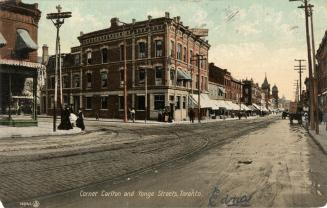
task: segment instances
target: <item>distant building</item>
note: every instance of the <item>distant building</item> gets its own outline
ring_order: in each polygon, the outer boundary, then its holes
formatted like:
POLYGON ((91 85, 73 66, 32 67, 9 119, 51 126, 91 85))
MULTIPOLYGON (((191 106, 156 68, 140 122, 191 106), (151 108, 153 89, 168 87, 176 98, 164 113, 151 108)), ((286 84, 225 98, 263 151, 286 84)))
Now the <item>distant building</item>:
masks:
POLYGON ((317 69, 318 75, 318 95, 319 101, 318 99, 319 105, 319 107, 326 115, 327 118, 327 31, 326 31, 323 39, 318 49, 316 57, 318 61, 318 71, 317 69))
POLYGON ((36 106, 37 82, 38 76, 43 67, 41 64, 37 63, 37 51, 38 47, 37 43, 38 37, 38 23, 42 13, 38 9, 38 4, 26 4, 18 0, 5 0, 0 2, 0 53, 0 95, 1 99, 0 106, 1 114, 8 114, 9 118, 9 122, 5 123, 11 125, 20 125, 12 119, 13 114, 20 114, 20 112, 28 113, 32 113, 34 121, 29 123, 35 125, 36 123, 37 108, 36 106), (31 95, 24 95, 23 92, 25 85, 25 80, 30 77, 33 80, 31 85, 31 95))
POLYGON ((278 88, 275 84, 272 88, 272 95, 273 101, 272 105, 273 103, 273 108, 278 108, 279 104, 278 106, 279 102, 278 104, 279 99, 278 94, 279 90, 278 92, 278 88))
MULTIPOLYGON (((83 108, 86 116, 94 116, 98 113, 102 118, 123 118, 124 112, 124 99, 123 95, 124 77, 124 40, 126 40, 128 108, 135 107, 137 119, 144 119, 147 114, 149 119, 157 119, 159 112, 165 109, 171 112, 175 120, 185 120, 188 115, 188 108, 192 92, 197 93, 199 89, 203 93, 208 93, 208 76, 207 61, 195 61, 195 55, 201 54, 207 60, 210 44, 192 32, 188 26, 184 26, 180 17, 170 18, 168 11, 164 17, 156 18, 149 16, 147 20, 137 22, 133 19, 132 23, 124 25, 116 18, 112 18, 108 28, 84 34, 82 32, 78 38, 80 45, 72 48, 70 53, 64 55, 62 71, 63 77, 63 103, 72 106, 75 111, 79 108, 83 108), (145 115, 145 72, 141 67, 148 66, 152 68, 147 70, 148 98, 148 111, 145 115), (198 68, 200 68, 200 81, 198 77, 198 68)), ((43 94, 44 111, 49 114, 53 114, 54 84, 54 57, 50 57, 47 69, 47 84, 43 94)))
POLYGON ((271 96, 270 93, 270 84, 268 82, 266 74, 265 77, 263 84, 262 83, 261 88, 264 93, 264 101, 266 105, 265 107, 268 108, 269 101, 271 96))

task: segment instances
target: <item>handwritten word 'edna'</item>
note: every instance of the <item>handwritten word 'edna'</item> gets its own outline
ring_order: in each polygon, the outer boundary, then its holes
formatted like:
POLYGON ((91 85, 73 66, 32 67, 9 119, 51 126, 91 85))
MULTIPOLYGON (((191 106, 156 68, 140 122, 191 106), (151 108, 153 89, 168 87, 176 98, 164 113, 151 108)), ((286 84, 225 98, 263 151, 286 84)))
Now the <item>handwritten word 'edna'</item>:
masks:
MULTIPOLYGON (((250 201, 254 193, 253 193, 249 195, 245 194, 241 196, 231 196, 227 194, 225 197, 221 198, 220 203, 229 206, 250 206, 250 201)), ((219 202, 219 197, 220 191, 218 187, 214 187, 214 189, 209 199, 209 207, 216 207, 218 202, 219 202)))

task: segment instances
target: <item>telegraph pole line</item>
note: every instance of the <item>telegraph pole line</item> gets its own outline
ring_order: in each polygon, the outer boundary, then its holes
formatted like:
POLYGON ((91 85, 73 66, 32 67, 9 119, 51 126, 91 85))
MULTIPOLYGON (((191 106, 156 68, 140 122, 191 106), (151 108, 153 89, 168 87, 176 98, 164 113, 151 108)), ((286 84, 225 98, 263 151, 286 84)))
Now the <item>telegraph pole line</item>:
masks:
MULTIPOLYGON (((59 32, 60 27, 64 24, 64 19, 72 17, 71 12, 61 12, 62 7, 59 4, 57 7, 56 5, 57 12, 55 13, 49 13, 46 18, 51 20, 55 26, 56 28, 56 36, 55 63, 55 85, 54 98, 53 117, 53 129, 54 133, 56 131, 57 107, 57 103, 58 93, 57 95, 58 87, 58 53, 60 49, 59 48, 60 45, 59 32)), ((61 58, 59 54, 59 63, 61 58)), ((60 81, 60 85, 62 84, 60 81)))
POLYGON ((313 92, 314 94, 313 86, 312 67, 311 47, 310 41, 309 22, 309 9, 308 0, 288 0, 291 1, 300 1, 304 3, 305 4, 298 7, 299 8, 304 8, 305 14, 305 21, 306 37, 307 47, 308 65, 309 72, 310 94, 310 129, 313 130, 315 129, 314 114, 314 99, 313 92))
POLYGON ((295 61, 299 62, 299 65, 297 66, 293 66, 295 67, 294 70, 298 71, 299 75, 299 89, 300 101, 302 101, 302 74, 305 69, 305 66, 301 64, 303 63, 301 62, 305 62, 307 60, 299 59, 295 59, 295 61))
POLYGON ((298 102, 299 98, 299 80, 296 80, 296 84, 295 82, 293 86, 295 86, 296 87, 295 92, 295 102, 298 102))
POLYGON ((315 51, 314 31, 313 24, 313 5, 309 4, 309 11, 311 27, 311 35, 312 45, 313 63, 314 73, 313 84, 314 94, 313 92, 315 115, 315 127, 316 133, 318 136, 319 132, 319 115, 318 96, 318 76, 316 60, 315 51))

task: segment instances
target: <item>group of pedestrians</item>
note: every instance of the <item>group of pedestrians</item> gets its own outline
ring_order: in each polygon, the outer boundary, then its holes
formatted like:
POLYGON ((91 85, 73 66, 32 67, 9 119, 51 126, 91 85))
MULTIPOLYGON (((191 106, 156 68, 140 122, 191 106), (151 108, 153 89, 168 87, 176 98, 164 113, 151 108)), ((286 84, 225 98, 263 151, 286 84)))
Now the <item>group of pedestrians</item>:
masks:
POLYGON ((80 108, 76 117, 72 109, 66 106, 63 110, 62 108, 61 117, 61 122, 58 127, 58 129, 63 130, 68 130, 73 129, 74 124, 76 123, 76 127, 80 128, 83 132, 85 129, 84 120, 84 116, 82 111, 80 108))

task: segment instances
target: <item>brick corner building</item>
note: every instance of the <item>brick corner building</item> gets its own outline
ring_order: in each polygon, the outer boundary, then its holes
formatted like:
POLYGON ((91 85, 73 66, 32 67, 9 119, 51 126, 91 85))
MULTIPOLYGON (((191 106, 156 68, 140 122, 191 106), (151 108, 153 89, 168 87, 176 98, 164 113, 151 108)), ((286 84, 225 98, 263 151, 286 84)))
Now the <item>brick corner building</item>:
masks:
MULTIPOLYGON (((62 75, 63 95, 63 104, 72 106, 75 112, 82 107, 86 116, 94 117, 98 113, 101 118, 123 118, 124 112, 124 52, 126 40, 127 87, 128 95, 127 108, 136 108, 136 119, 144 119, 146 114, 149 119, 157 119, 159 111, 168 111, 172 116, 174 120, 185 120, 188 115, 188 108, 191 95, 199 90, 206 94, 208 90, 208 78, 207 59, 210 46, 208 42, 197 36, 188 27, 183 25, 180 17, 171 18, 167 11, 164 17, 156 18, 149 16, 147 20, 137 22, 134 18, 132 23, 122 25, 118 18, 112 18, 110 27, 105 29, 84 34, 82 31, 78 39, 81 45, 71 48, 71 52, 63 57, 62 75), (148 94, 147 111, 145 115, 145 79, 147 79, 147 90, 148 94), (203 55, 206 61, 194 61, 196 55, 203 55), (142 66, 151 66, 145 73, 142 66), (200 80, 198 80, 198 68, 200 68, 200 80)), ((42 96, 44 108, 44 113, 52 114, 54 95, 54 57, 51 56, 47 68, 47 84, 42 96)))

